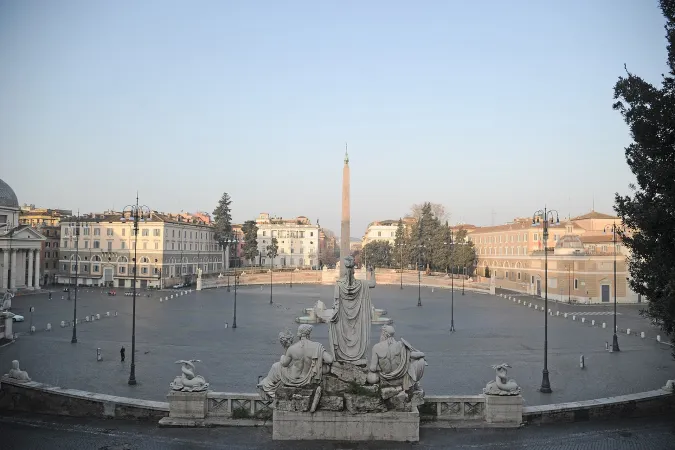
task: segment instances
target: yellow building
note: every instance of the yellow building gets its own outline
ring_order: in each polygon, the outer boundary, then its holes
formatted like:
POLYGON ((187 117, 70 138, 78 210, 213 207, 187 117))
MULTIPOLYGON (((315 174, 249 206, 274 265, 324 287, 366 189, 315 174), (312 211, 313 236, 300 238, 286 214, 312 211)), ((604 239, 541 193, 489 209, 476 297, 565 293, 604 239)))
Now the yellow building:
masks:
POLYGON ((543 228, 541 222, 533 225, 531 218, 516 219, 510 223, 498 226, 474 228, 467 230, 475 246, 477 255, 477 275, 484 276, 488 273, 495 278, 497 287, 543 296, 546 285, 544 281, 545 266, 544 247, 548 247, 548 297, 559 300, 586 303, 600 303, 614 301, 614 260, 617 260, 616 285, 617 302, 630 303, 643 301, 640 297, 629 288, 627 279, 629 275, 626 262, 627 250, 617 235, 617 245, 614 249, 611 227, 615 223, 620 226, 620 218, 592 211, 587 214, 549 225, 549 235, 547 243, 543 241, 543 228))

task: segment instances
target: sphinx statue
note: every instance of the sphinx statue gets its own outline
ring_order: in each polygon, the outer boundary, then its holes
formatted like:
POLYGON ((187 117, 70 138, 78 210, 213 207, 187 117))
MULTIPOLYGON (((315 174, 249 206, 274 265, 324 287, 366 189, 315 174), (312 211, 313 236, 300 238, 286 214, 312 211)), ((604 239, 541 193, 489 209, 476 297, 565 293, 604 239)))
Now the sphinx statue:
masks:
POLYGON ((286 352, 293 342, 294 337, 288 329, 279 333, 279 341, 281 344, 284 352, 281 356, 280 361, 273 364, 267 376, 261 380, 257 387, 258 390, 261 396, 264 400, 270 400, 275 398, 276 391, 280 385, 282 380, 281 376, 282 368, 282 363, 286 356, 286 352))
POLYGON ((506 363, 502 363, 491 366, 496 370, 496 377, 494 381, 490 381, 483 390, 483 394, 494 395, 517 395, 521 393, 521 389, 513 379, 507 379, 507 369, 512 367, 506 363))
POLYGON ((199 360, 181 360, 176 362, 176 364, 182 364, 181 371, 182 371, 182 375, 175 378, 173 382, 169 384, 171 388, 176 391, 191 392, 200 392, 208 389, 209 385, 202 376, 195 375, 195 362, 202 362, 199 360))
POLYGON ((329 322, 329 336, 330 348, 335 361, 351 363, 366 366, 366 354, 370 339, 370 331, 372 311, 372 306, 369 289, 376 286, 374 271, 370 269, 370 279, 365 282, 356 279, 354 275, 354 259, 351 255, 344 258, 346 272, 345 276, 337 281, 334 296, 333 314, 329 322))
POLYGON ((424 373, 424 369, 427 364, 424 353, 417 350, 402 338, 399 342, 395 338, 395 328, 390 325, 382 326, 380 342, 373 346, 372 353, 367 380, 369 384, 375 384, 379 382, 382 385, 401 386, 404 391, 418 390, 418 384, 424 373))
POLYGON ((12 360, 12 367, 6 376, 11 379, 24 382, 29 382, 31 380, 26 371, 20 370, 19 365, 19 360, 12 360))

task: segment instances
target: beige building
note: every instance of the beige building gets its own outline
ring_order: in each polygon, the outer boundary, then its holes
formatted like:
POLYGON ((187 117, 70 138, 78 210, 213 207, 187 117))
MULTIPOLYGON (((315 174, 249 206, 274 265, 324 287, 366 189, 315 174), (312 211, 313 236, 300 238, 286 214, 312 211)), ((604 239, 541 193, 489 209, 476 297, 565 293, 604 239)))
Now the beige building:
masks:
POLYGON ((371 242, 376 241, 376 240, 389 242, 393 246, 395 242, 396 231, 398 224, 398 220, 384 220, 382 221, 376 221, 369 224, 363 237, 361 244, 364 246, 371 242))
MULTIPOLYGON (((161 287, 180 282, 193 280, 197 272, 200 267, 205 275, 222 271, 223 250, 214 238, 212 226, 194 218, 188 221, 182 214, 166 214, 153 211, 149 219, 139 224, 137 247, 138 262, 137 287, 161 287)), ((75 260, 80 261, 77 282, 84 285, 101 285, 117 287, 132 287, 134 248, 133 220, 121 221, 122 213, 109 211, 104 213, 85 216, 79 221, 79 237, 75 236, 78 223, 74 218, 62 219, 61 224, 60 267, 57 282, 64 284, 74 284, 76 272, 75 260)))
POLYGON ((301 216, 290 219, 272 217, 267 213, 261 213, 256 220, 258 228, 257 236, 259 255, 257 260, 251 263, 266 266, 271 264, 276 267, 318 268, 319 262, 319 251, 320 227, 312 223, 307 217, 301 216), (267 247, 271 242, 272 237, 277 239, 278 253, 272 262, 267 256, 267 247))
POLYGON ((496 279, 496 286, 543 296, 545 287, 544 280, 544 246, 548 247, 548 292, 549 298, 586 303, 598 303, 614 301, 614 257, 617 259, 616 293, 618 302, 632 303, 643 300, 629 288, 627 280, 628 274, 626 261, 627 249, 619 242, 613 247, 611 225, 621 222, 617 217, 593 211, 587 214, 563 221, 559 224, 550 225, 548 242, 543 242, 543 230, 541 222, 533 225, 531 218, 517 219, 505 225, 469 229, 469 239, 474 242, 478 259, 477 275, 484 276, 487 268, 496 279))
POLYGON ((41 262, 39 267, 41 279, 43 285, 52 284, 56 282, 59 266, 60 224, 61 218, 72 216, 72 210, 44 208, 37 208, 33 205, 24 204, 20 209, 20 216, 19 220, 21 224, 29 226, 41 233, 45 238, 42 244, 41 253, 41 262))

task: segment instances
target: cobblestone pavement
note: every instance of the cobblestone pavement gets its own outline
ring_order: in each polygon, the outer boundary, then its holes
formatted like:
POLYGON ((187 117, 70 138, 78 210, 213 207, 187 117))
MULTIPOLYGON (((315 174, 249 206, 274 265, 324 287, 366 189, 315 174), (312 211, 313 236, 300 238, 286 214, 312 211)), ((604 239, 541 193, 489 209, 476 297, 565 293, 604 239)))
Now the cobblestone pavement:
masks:
MULTIPOLYGON (((179 372, 178 359, 199 359, 198 372, 206 377, 214 391, 253 392, 259 375, 265 375, 282 351, 276 337, 281 329, 298 327, 293 320, 320 298, 328 305, 332 304, 333 286, 274 286, 274 304, 269 305, 269 286, 243 288, 238 291, 237 328, 232 329, 233 293, 221 289, 176 296, 176 292, 161 292, 161 298, 174 295, 173 299, 159 303, 160 293, 137 298, 136 386, 127 385, 131 355, 131 298, 120 294, 112 298, 95 289, 81 290, 78 302, 78 317, 99 313, 103 319, 77 325, 78 343, 70 344, 72 328, 60 328, 60 321, 72 318, 73 301, 61 300, 58 291, 51 302, 45 294, 15 298, 13 311, 26 316, 26 322, 14 324, 21 335, 16 342, 0 349, 0 372, 6 372, 13 359, 18 359, 34 380, 54 385, 122 396, 164 401, 169 383, 179 372), (33 323, 39 331, 29 335, 30 306, 34 306, 33 323), (126 362, 119 362, 119 348, 126 346, 126 362), (96 362, 96 348, 102 349, 103 361, 96 362), (52 323, 53 331, 44 331, 47 322, 52 323)), ((417 287, 377 286, 372 292, 374 306, 387 309, 387 316, 393 319, 397 334, 426 353, 428 364, 422 384, 428 394, 477 394, 494 375, 492 364, 506 362, 514 366, 508 373, 522 386, 526 405, 533 405, 592 399, 656 389, 675 376, 675 363, 670 356, 671 348, 652 339, 620 337, 621 353, 607 353, 604 342, 611 341, 611 330, 558 318, 549 320, 549 367, 553 394, 539 394, 543 361, 543 313, 495 296, 455 290, 454 301, 455 334, 449 332, 451 312, 450 290, 422 288, 422 308, 417 307, 417 287), (585 355, 585 369, 579 369, 579 356, 585 355)), ((327 346, 327 325, 315 325, 313 337, 327 346)), ((372 344, 379 340, 379 328, 372 327, 372 344)))
POLYGON ((271 440, 271 427, 232 427, 205 429, 159 429, 154 424, 13 414, 12 416, 0 416, 0 432, 3 450, 65 450, 76 449, 129 450, 252 449, 299 450, 320 449, 343 450, 372 449, 376 450, 423 449, 523 450, 670 450, 675 442, 675 417, 664 417, 552 425, 505 430, 437 429, 421 428, 420 442, 415 444, 382 442, 364 443, 336 442, 280 442, 271 440))

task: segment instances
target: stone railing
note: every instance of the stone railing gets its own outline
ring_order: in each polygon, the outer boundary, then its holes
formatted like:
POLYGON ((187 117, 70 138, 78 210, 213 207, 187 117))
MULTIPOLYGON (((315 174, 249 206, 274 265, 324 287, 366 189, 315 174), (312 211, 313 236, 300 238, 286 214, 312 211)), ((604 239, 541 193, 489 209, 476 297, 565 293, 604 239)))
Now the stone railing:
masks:
POLYGON ((218 418, 222 420, 242 420, 265 421, 272 419, 272 400, 263 400, 258 393, 237 393, 215 392, 209 391, 207 394, 207 417, 214 418, 218 418))
POLYGON ((425 397, 425 404, 419 407, 422 422, 452 422, 483 421, 485 418, 485 395, 451 396, 429 395, 425 397))

